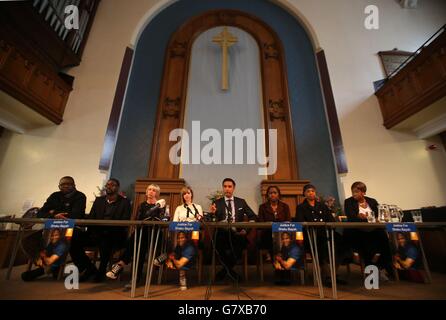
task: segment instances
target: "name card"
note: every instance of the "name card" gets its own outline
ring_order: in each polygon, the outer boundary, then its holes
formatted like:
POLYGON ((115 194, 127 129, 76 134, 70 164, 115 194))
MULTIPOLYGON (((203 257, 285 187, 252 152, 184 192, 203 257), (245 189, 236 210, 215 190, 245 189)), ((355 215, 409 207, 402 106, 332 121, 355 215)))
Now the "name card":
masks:
POLYGON ((45 222, 44 228, 47 229, 51 229, 58 228, 67 229, 74 228, 75 223, 73 219, 50 219, 45 222))
POLYGON ((280 223, 272 223, 272 232, 302 232, 302 226, 300 223, 294 222, 282 222, 280 223))
POLYGON ((415 224, 397 223, 386 223, 386 230, 389 232, 416 232, 417 229, 415 224))
POLYGON ((198 222, 170 222, 169 225, 169 231, 174 232, 185 231, 183 232, 198 231, 200 230, 200 223, 198 222))

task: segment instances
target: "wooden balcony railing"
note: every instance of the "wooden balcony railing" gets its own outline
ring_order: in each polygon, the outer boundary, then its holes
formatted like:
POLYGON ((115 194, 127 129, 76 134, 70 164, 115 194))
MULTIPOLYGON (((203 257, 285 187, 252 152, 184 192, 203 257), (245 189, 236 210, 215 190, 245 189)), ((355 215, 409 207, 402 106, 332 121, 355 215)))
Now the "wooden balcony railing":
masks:
POLYGON ((61 123, 68 98, 71 91, 74 78, 63 73, 65 68, 79 65, 92 23, 100 0, 34 0, 32 1, 12 1, 0 2, 0 89, 53 122, 57 124, 61 123), (79 29, 68 29, 65 25, 65 20, 70 12, 66 13, 65 8, 69 5, 76 5, 79 13, 79 29))
POLYGON ((393 127, 432 104, 446 95, 446 24, 410 57, 403 63, 402 67, 389 76, 387 80, 375 94, 379 100, 380 106, 384 121, 384 126, 388 129, 393 127))

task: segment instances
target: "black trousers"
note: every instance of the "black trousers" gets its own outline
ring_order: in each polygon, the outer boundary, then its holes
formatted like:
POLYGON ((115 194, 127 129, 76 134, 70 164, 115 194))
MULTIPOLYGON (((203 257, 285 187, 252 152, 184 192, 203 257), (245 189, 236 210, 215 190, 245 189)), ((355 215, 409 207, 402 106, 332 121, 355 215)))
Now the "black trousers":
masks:
POLYGON ((100 260, 99 273, 104 275, 111 258, 113 251, 124 247, 126 238, 126 228, 118 227, 89 227, 87 231, 83 231, 79 229, 75 229, 71 243, 70 254, 74 263, 78 268, 80 273, 81 272, 88 268, 95 268, 85 252, 86 247, 94 246, 98 247, 100 255, 100 260))
POLYGON ((246 237, 237 234, 231 230, 218 229, 214 232, 217 232, 216 237, 216 249, 217 251, 216 256, 217 260, 220 256, 221 263, 225 265, 230 270, 236 265, 237 261, 241 258, 243 250, 247 247, 248 243, 246 237))
POLYGON ((259 248, 261 249, 268 250, 268 251, 272 257, 273 255, 273 242, 272 233, 271 229, 262 229, 257 231, 260 232, 259 243, 259 248))
POLYGON ((389 245, 389 240, 387 235, 385 231, 381 229, 374 229, 369 231, 365 231, 361 230, 351 229, 348 233, 348 239, 354 252, 358 252, 363 259, 366 266, 372 264, 372 260, 375 254, 380 254, 380 257, 377 263, 377 266, 382 269, 385 268, 390 275, 392 271, 391 259, 391 255, 389 245))

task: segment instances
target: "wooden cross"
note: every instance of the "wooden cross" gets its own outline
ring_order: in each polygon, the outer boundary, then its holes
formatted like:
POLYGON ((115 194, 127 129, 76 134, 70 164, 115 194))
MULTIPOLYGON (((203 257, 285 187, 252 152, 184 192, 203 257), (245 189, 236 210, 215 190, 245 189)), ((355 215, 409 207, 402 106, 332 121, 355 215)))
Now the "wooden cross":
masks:
POLYGON ((222 32, 216 36, 214 36, 212 41, 220 45, 222 49, 222 73, 221 77, 222 85, 222 90, 228 90, 229 85, 228 84, 228 48, 234 44, 238 42, 238 38, 229 33, 225 25, 222 32))

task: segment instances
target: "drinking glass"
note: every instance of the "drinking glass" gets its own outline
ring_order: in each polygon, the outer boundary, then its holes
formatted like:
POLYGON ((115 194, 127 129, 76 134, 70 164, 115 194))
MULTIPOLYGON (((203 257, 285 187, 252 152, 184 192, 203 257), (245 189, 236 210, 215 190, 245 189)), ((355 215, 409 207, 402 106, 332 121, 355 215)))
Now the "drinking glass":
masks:
POLYGON ((423 221, 422 222, 422 217, 421 210, 413 210, 412 212, 411 210, 412 217, 414 222, 417 223, 422 223, 423 221))
POLYGON ((376 222, 375 213, 372 211, 368 213, 367 218, 368 223, 374 223, 376 222))
POLYGON ((400 221, 398 210, 396 205, 389 205, 390 221, 393 223, 399 223, 400 221))

